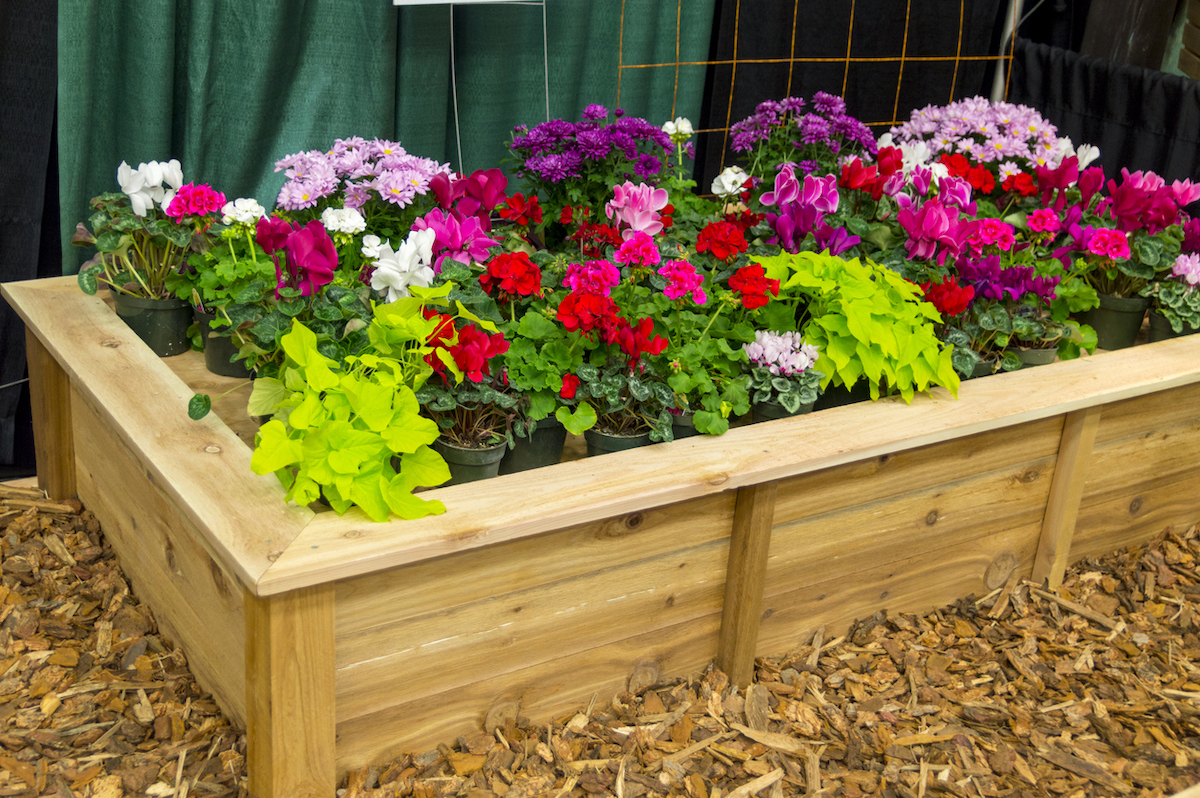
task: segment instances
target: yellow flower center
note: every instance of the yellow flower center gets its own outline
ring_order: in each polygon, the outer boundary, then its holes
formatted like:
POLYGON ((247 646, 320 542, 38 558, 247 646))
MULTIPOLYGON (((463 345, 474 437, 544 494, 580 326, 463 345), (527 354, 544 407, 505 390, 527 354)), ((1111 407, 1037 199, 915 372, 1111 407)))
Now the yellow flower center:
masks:
POLYGON ((306 201, 310 198, 310 194, 304 193, 306 194, 302 194, 302 200, 306 201))
POLYGON ((397 188, 391 188, 393 189, 389 189, 390 192, 396 195, 400 194, 400 190, 397 188))

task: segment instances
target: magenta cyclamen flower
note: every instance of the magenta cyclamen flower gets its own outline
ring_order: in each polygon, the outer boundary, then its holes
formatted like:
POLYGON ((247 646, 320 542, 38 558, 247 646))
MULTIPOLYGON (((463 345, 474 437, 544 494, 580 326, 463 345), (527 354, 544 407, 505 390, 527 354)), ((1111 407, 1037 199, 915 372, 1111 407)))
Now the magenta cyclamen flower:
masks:
POLYGON ((620 272, 614 264, 606 260, 594 260, 584 264, 572 263, 568 265, 563 285, 576 293, 587 293, 609 297, 612 288, 620 284, 620 272))
POLYGON ((657 265, 661 260, 661 256, 650 235, 641 231, 637 231, 627 238, 616 251, 613 257, 617 262, 626 264, 632 267, 657 265))
POLYGON ((698 305, 704 305, 708 297, 701 287, 704 278, 698 273, 693 265, 684 260, 672 260, 667 262, 656 272, 668 280, 668 284, 663 290, 664 295, 671 300, 683 299, 690 294, 693 302, 698 305))
POLYGON ((936 259, 940 266, 947 256, 956 257, 978 224, 972 220, 960 220, 958 209, 945 207, 938 199, 924 202, 917 210, 902 207, 897 214, 897 220, 908 235, 905 245, 910 260, 936 259))
POLYGON ((303 296, 313 295, 321 287, 331 282, 338 263, 337 250, 324 227, 318 220, 312 220, 302 229, 279 219, 273 218, 259 220, 257 235, 260 245, 274 258, 277 278, 276 298, 280 298, 280 289, 285 287, 298 288, 303 296))
POLYGON ((178 219, 184 216, 201 216, 218 211, 226 204, 226 198, 224 194, 216 191, 206 184, 199 184, 188 183, 182 185, 177 191, 171 202, 165 210, 167 216, 178 219))
POLYGON ((668 204, 669 198, 668 193, 665 189, 655 188, 646 184, 635 184, 627 180, 625 184, 614 186, 614 198, 605 205, 606 216, 620 227, 624 228, 622 234, 625 239, 629 239, 638 231, 652 235, 659 233, 663 228, 658 211, 662 210, 668 204))
POLYGON ((488 248, 500 244, 484 232, 478 218, 471 216, 460 220, 436 207, 423 217, 416 219, 411 230, 433 229, 435 233, 433 251, 437 256, 434 266, 435 273, 440 272, 444 260, 448 258, 467 264, 486 261, 488 254, 488 248))
POLYGON ((1126 234, 1122 231, 1105 228, 1088 228, 1090 235, 1087 241, 1087 249, 1090 253, 1115 260, 1124 260, 1130 257, 1130 250, 1126 234))
POLYGON ((1033 211, 1028 215, 1027 224, 1031 231, 1041 233, 1053 233, 1061 229, 1061 223, 1059 217, 1053 210, 1046 208, 1040 208, 1033 211))

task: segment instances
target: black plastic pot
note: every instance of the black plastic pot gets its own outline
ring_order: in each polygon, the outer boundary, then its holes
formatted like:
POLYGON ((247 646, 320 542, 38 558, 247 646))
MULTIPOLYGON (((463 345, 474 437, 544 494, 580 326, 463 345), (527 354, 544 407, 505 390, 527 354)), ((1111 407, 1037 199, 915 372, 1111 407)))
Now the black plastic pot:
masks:
POLYGON ((1194 334, 1200 331, 1196 328, 1185 325, 1180 333, 1175 332, 1167 318, 1152 309, 1149 314, 1149 341, 1154 342, 1194 334))
POLYGON ((756 423, 807 414, 813 410, 814 404, 801 405, 795 413, 789 412, 782 404, 766 401, 768 402, 756 402, 751 404, 751 423, 756 423))
POLYGON ((505 443, 483 448, 469 448, 461 447, 440 438, 434 442, 433 447, 447 462, 452 477, 442 486, 449 486, 491 478, 498 475, 501 460, 507 447, 505 443))
POLYGON ((584 434, 587 445, 588 456, 593 456, 645 446, 650 443, 650 432, 637 435, 616 435, 589 428, 584 434))
POLYGON ((1112 350, 1126 348, 1133 345, 1150 303, 1149 298, 1139 297, 1117 297, 1101 294, 1099 307, 1081 313, 1078 317, 1079 321, 1090 325, 1096 330, 1099 349, 1112 350))
POLYGON ((814 404, 814 410, 818 411, 871 400, 870 384, 863 378, 856 383, 852 389, 848 389, 843 386, 830 384, 823 393, 819 396, 814 404))
POLYGON ((173 356, 186 351, 191 347, 187 332, 192 320, 192 309, 188 302, 175 299, 151 299, 133 296, 115 290, 111 292, 116 313, 150 348, 159 357, 173 356))
POLYGON ((499 466, 499 474, 506 474, 529 470, 556 464, 561 460, 566 438, 566 429, 552 415, 538 421, 531 435, 525 438, 516 437, 513 448, 505 450, 499 466))
POLYGON ((1030 348, 1023 348, 1016 351, 1024 367, 1031 367, 1050 364, 1054 362, 1057 358, 1057 348, 1042 349, 1030 348))
POLYGON ((216 315, 203 312, 197 309, 194 315, 200 326, 201 338, 207 368, 210 372, 223 376, 239 378, 249 378, 251 374, 242 361, 232 361, 233 357, 239 350, 231 337, 220 330, 213 330, 210 323, 216 319, 216 315))

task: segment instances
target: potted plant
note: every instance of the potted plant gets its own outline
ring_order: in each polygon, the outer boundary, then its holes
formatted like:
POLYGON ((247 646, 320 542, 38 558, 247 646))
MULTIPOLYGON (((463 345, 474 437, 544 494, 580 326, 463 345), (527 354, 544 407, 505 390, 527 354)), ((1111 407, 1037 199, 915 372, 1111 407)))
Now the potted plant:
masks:
POLYGON ((819 354, 816 347, 806 343, 798 332, 760 331, 755 332, 755 341, 744 344, 744 350, 748 359, 752 420, 757 422, 799 415, 810 412, 818 396, 822 374, 814 367, 819 354))
POLYGON ((1143 289, 1142 294, 1153 302, 1150 314, 1150 341, 1156 341, 1179 336, 1193 334, 1200 331, 1200 285, 1200 253, 1193 252, 1178 255, 1169 275, 1153 281, 1143 289))
POLYGON ((176 159, 166 163, 154 162, 140 164, 136 171, 123 161, 116 172, 121 192, 108 192, 93 199, 90 204, 95 211, 85 224, 79 223, 72 244, 96 247, 97 255, 82 267, 77 278, 82 291, 93 296, 102 283, 110 288, 116 312, 160 357, 178 354, 190 347, 186 331, 191 321, 191 306, 173 296, 168 286, 170 275, 179 271, 191 253, 207 248, 206 233, 213 220, 210 215, 225 204, 225 197, 207 185, 183 184, 181 166, 176 159))

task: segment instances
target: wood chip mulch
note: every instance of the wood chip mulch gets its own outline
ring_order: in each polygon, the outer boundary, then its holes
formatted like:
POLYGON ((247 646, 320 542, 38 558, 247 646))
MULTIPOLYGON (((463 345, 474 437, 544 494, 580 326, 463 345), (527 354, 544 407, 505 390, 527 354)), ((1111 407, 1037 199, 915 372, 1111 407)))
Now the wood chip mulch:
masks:
MULTIPOLYGON (((480 731, 431 750, 349 773, 338 791, 341 798, 519 798, 584 796, 730 798, 794 796, 1150 796, 1171 795, 1200 781, 1200 574, 1200 538, 1195 527, 1178 534, 1169 530, 1149 545, 1078 563, 1056 593, 1024 581, 922 616, 878 614, 845 630, 823 630, 784 657, 759 660, 755 684, 739 691, 715 668, 686 678, 664 678, 649 668, 633 673, 627 693, 596 699, 547 725, 533 726, 515 708, 489 716, 480 731)), ((159 634, 149 610, 133 596, 93 516, 76 502, 46 502, 37 491, 0 485, 0 797, 246 796, 245 739, 190 677, 184 656, 159 634)))

